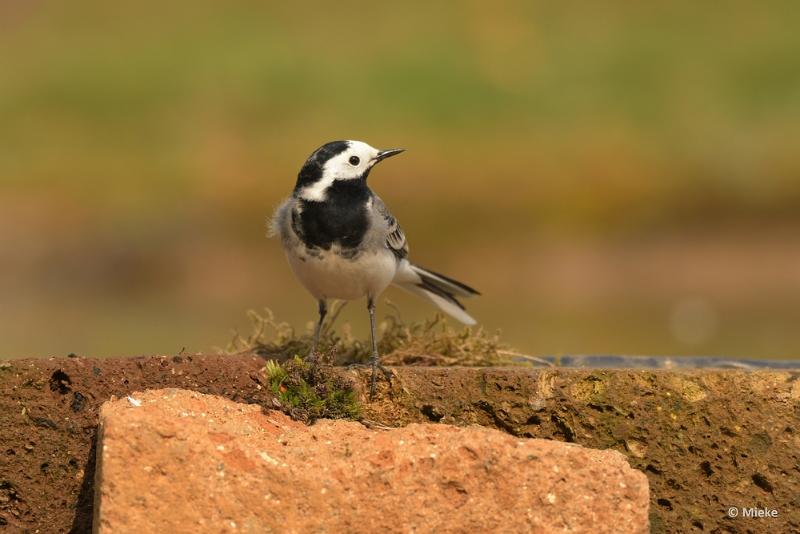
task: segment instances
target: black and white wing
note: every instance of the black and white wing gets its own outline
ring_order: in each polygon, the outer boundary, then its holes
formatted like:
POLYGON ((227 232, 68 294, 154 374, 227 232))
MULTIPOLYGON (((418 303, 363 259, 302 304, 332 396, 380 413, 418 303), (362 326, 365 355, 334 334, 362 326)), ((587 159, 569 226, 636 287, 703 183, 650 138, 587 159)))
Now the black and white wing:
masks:
POLYGON ((409 252, 408 244, 405 236, 398 222, 378 196, 373 196, 373 206, 379 215, 382 216, 387 226, 387 236, 385 242, 386 247, 393 252, 398 259, 403 259, 407 257, 409 252))

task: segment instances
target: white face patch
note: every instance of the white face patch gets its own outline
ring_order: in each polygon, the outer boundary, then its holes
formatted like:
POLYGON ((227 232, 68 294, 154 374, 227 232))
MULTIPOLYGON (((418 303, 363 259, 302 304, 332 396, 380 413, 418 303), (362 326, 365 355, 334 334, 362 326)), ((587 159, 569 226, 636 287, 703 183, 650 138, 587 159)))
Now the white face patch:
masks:
POLYGON ((357 141, 347 141, 349 148, 326 162, 324 166, 321 179, 314 183, 303 188, 299 194, 301 199, 314 201, 324 201, 327 189, 337 180, 348 180, 361 178, 377 160, 378 150, 363 142, 357 141))

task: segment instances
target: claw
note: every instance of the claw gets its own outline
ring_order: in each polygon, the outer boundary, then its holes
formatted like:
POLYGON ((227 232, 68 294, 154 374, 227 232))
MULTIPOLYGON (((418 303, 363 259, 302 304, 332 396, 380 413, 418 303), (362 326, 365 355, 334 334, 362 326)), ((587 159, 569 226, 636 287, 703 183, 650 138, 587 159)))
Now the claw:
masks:
POLYGON ((374 360, 371 365, 372 369, 372 373, 370 387, 370 400, 374 400, 376 390, 377 378, 377 371, 380 370, 384 375, 391 388, 391 383, 394 373, 383 366, 376 360, 374 360))
POLYGON ((370 400, 374 400, 376 391, 377 377, 377 371, 380 370, 383 374, 391 388, 392 379, 395 375, 395 373, 377 362, 373 363, 352 363, 347 365, 347 370, 368 368, 372 369, 372 373, 370 381, 370 392, 369 396, 370 400))

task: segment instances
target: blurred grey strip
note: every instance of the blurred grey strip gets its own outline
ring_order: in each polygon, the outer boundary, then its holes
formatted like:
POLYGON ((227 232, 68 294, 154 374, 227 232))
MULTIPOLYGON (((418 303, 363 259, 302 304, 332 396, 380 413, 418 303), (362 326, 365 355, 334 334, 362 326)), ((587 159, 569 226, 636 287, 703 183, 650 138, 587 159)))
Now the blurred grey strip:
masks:
MULTIPOLYGON (((800 369, 800 360, 755 360, 729 359, 717 357, 671 357, 595 355, 565 355, 561 356, 543 356, 542 359, 558 367, 585 368, 632 369, 697 369, 701 368, 728 369, 800 369)), ((514 358, 515 362, 531 365, 530 359, 522 358, 514 358)))

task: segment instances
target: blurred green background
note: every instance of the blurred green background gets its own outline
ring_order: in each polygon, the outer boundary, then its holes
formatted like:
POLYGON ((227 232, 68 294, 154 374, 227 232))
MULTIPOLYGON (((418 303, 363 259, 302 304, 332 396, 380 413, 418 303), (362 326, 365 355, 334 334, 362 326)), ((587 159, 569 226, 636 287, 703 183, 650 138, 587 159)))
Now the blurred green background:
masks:
MULTIPOLYGON (((169 353, 225 346, 233 328, 248 331, 245 309, 267 307, 302 329, 315 315, 315 303, 292 277, 277 241, 265 239, 265 219, 291 189, 302 161, 321 143, 340 138, 360 139, 379 147, 406 146, 408 152, 376 169, 369 181, 405 226, 414 261, 468 282, 484 293, 468 307, 487 329, 501 328, 506 341, 527 353, 703 354, 784 359, 800 356, 800 4, 794 1, 613 3, 565 2, 276 2, 42 2, 0 1, 0 357, 169 353)), ((426 304, 396 290, 386 293, 408 321, 432 314, 426 304)), ((367 317, 360 303, 349 305, 344 315, 357 335, 367 335, 367 317)))

